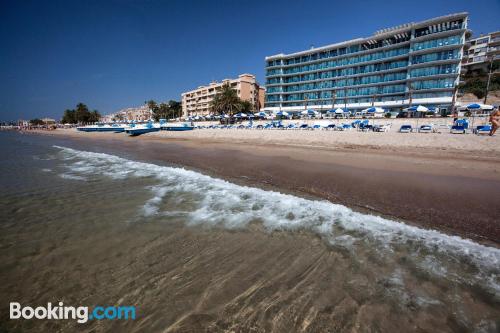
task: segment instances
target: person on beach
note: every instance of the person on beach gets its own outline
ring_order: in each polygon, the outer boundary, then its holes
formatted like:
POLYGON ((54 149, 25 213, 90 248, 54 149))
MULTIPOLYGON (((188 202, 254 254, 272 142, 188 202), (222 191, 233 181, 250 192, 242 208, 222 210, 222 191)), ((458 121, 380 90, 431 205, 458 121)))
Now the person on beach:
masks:
POLYGON ((491 136, 493 136, 498 128, 500 127, 500 108, 498 109, 493 111, 490 115, 489 121, 492 123, 492 127, 489 134, 491 136))

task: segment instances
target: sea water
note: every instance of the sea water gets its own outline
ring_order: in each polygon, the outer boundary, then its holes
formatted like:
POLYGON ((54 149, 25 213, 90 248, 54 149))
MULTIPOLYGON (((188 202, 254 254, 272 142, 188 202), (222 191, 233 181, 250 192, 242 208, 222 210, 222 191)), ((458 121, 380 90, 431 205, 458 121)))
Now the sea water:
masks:
MULTIPOLYGON (((135 160, 114 154, 67 147, 63 141, 0 133, 3 137, 3 157, 0 167, 2 188, 1 199, 3 242, 15 242, 20 229, 36 224, 40 226, 53 220, 66 221, 68 228, 81 228, 87 238, 99 232, 100 225, 115 224, 131 224, 140 229, 141 225, 178 223, 187 228, 209 230, 226 230, 230 233, 253 232, 254 225, 265 233, 286 232, 291 236, 306 233, 319 237, 328 251, 333 254, 340 253, 345 260, 350 260, 362 268, 343 272, 332 270, 332 274, 346 283, 368 276, 375 276, 374 280, 368 280, 360 292, 375 297, 373 291, 382 287, 384 296, 392 305, 400 304, 406 315, 411 316, 412 310, 432 317, 433 312, 453 318, 448 328, 490 332, 500 330, 500 250, 467 239, 409 225, 399 221, 370 214, 357 212, 347 207, 322 200, 317 200, 236 184, 187 169, 135 160), (75 223, 93 226, 88 229, 75 223)), ((12 265, 26 265, 26 261, 15 262, 6 245, 1 251, 12 265)), ((4 267, 2 279, 10 279, 8 267, 4 267)))

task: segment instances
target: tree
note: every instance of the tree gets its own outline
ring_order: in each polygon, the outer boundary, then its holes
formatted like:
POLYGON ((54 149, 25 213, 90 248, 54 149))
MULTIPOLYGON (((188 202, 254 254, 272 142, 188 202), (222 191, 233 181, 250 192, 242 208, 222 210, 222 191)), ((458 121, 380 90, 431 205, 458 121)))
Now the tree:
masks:
POLYGON ((89 113, 88 120, 88 122, 97 122, 99 121, 101 117, 100 113, 96 110, 93 110, 93 111, 89 113))
POLYGON ((253 106, 251 102, 247 100, 242 100, 240 103, 240 112, 242 112, 247 113, 247 114, 252 112, 253 110, 253 106))
POLYGON ((46 123, 43 120, 36 118, 31 120, 28 122, 32 125, 36 126, 40 125, 44 125, 46 123))
POLYGON ((153 110, 153 117, 155 121, 159 121, 159 119, 164 118, 165 120, 168 116, 169 112, 169 106, 165 103, 160 103, 159 106, 153 108, 150 110, 153 110))
POLYGON ((64 114, 61 120, 62 123, 65 124, 73 124, 77 123, 77 121, 75 115, 75 110, 68 109, 64 111, 64 114))
POLYGON ((182 103, 174 100, 170 100, 168 103, 169 108, 170 112, 170 117, 168 118, 174 118, 181 117, 182 115, 182 103))
POLYGON ((78 103, 76 107, 75 114, 76 121, 80 123, 87 123, 89 122, 90 114, 88 107, 84 104, 82 103, 78 103))
POLYGON ((150 101, 146 101, 146 105, 147 104, 150 111, 155 112, 158 108, 158 107, 157 103, 153 100, 148 100, 150 101))
POLYGON ((215 95, 211 103, 211 109, 216 113, 222 114, 223 113, 228 113, 232 116, 234 112, 240 111, 241 107, 241 99, 237 95, 237 91, 233 89, 227 83, 222 86, 222 90, 215 95))
POLYGON ((63 116, 61 120, 62 123, 76 124, 77 123, 89 123, 98 122, 101 117, 100 113, 96 110, 90 111, 86 105, 82 103, 78 103, 75 109, 66 109, 63 116))

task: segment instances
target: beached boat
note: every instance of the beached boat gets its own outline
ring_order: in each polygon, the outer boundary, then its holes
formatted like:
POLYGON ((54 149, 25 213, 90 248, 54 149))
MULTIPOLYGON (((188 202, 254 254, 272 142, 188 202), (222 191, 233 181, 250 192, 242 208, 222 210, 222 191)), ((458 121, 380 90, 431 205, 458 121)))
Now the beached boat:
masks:
POLYGON ((162 127, 163 130, 172 131, 182 131, 193 130, 194 128, 194 126, 192 126, 188 123, 183 123, 181 124, 168 124, 162 127))
POLYGON ((147 133, 159 131, 164 126, 159 124, 154 124, 151 122, 146 123, 148 124, 143 124, 137 125, 133 127, 127 128, 126 127, 125 132, 131 136, 135 136, 147 133))
POLYGON ((95 125, 91 125, 78 127, 77 128, 78 131, 89 132, 124 132, 125 130, 128 126, 127 125, 115 124, 99 124, 95 125))

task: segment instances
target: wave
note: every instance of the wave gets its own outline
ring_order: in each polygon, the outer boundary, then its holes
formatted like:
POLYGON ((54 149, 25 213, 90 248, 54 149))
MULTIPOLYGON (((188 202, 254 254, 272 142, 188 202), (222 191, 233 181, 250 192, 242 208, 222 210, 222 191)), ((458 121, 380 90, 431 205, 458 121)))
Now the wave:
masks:
POLYGON ((290 231, 303 229, 312 231, 322 236, 333 246, 355 250, 357 244, 367 244, 389 255, 404 248, 405 252, 418 261, 418 266, 437 276, 447 276, 459 282, 470 279, 487 284, 496 295, 500 295, 500 249, 479 244, 471 240, 445 234, 435 230, 424 229, 393 220, 374 215, 356 212, 347 207, 324 200, 311 200, 292 195, 234 184, 227 181, 182 168, 163 166, 129 160, 113 155, 83 151, 57 146, 53 146, 59 149, 63 159, 71 163, 66 166, 72 173, 84 178, 94 175, 102 175, 117 180, 133 177, 151 177, 158 183, 150 188, 153 195, 140 209, 144 217, 169 215, 161 210, 164 200, 176 200, 175 205, 184 209, 174 212, 178 215, 185 215, 188 225, 199 225, 218 226, 231 229, 244 228, 252 222, 260 222, 268 230, 277 230, 290 231), (459 267, 465 263, 475 267, 474 273, 461 273, 459 267))

